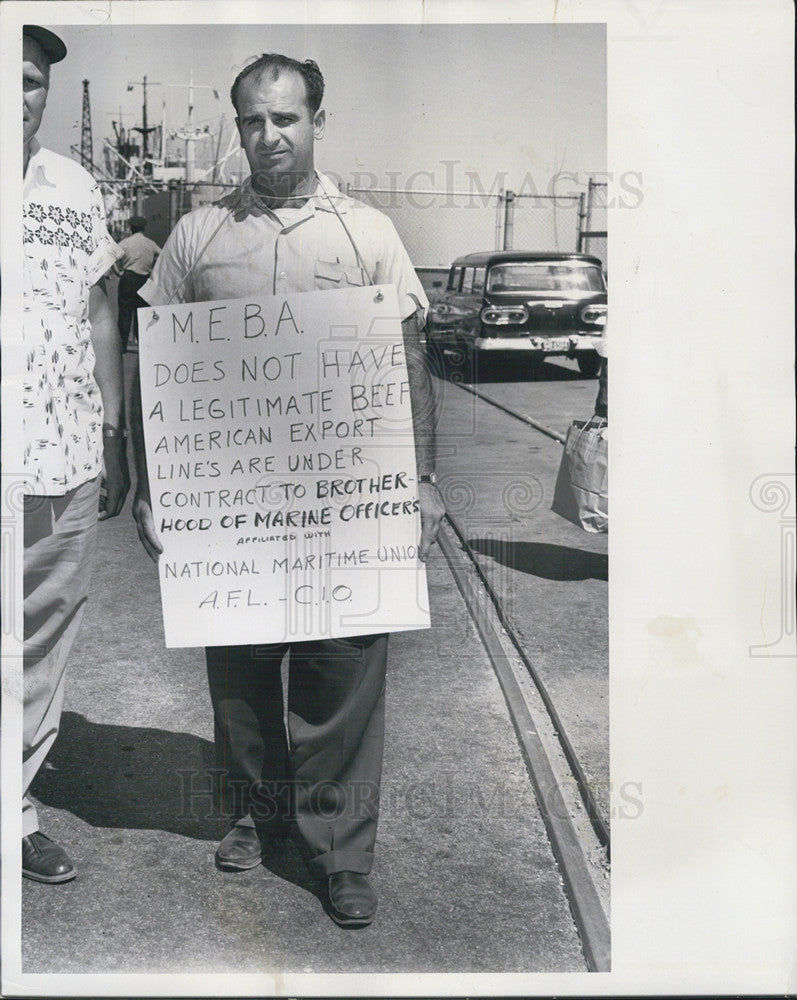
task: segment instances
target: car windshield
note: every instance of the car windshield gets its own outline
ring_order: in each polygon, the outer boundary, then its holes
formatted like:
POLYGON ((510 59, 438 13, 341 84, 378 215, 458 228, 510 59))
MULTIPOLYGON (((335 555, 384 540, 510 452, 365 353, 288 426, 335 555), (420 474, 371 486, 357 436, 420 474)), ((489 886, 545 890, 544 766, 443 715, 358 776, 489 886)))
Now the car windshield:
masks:
POLYGON ((490 269, 487 290, 492 292, 515 291, 602 291, 604 287, 600 268, 595 265, 577 261, 553 262, 526 262, 522 261, 495 265, 490 269))

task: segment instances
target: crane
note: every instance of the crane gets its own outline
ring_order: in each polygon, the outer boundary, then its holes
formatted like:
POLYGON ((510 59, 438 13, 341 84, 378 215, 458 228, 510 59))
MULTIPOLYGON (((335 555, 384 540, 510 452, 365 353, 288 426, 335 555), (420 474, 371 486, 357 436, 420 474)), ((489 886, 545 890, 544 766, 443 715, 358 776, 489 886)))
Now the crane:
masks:
POLYGON ((83 82, 81 143, 80 150, 80 161, 82 166, 90 172, 93 172, 93 148, 89 90, 89 80, 84 78, 83 82))

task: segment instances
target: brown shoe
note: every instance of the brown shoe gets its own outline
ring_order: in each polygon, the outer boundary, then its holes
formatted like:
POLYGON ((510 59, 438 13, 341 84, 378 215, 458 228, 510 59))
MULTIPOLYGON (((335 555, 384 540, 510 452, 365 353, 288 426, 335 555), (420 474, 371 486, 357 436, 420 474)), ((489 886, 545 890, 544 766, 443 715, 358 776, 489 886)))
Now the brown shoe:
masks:
POLYGON ((372 922, 377 906, 377 897, 366 875, 349 871, 340 871, 330 875, 328 881, 329 914, 336 923, 344 927, 364 927, 372 922))
POLYGON ((64 850, 40 831, 36 831, 22 838, 22 873, 24 877, 38 882, 54 884, 69 881, 77 876, 77 870, 64 850))

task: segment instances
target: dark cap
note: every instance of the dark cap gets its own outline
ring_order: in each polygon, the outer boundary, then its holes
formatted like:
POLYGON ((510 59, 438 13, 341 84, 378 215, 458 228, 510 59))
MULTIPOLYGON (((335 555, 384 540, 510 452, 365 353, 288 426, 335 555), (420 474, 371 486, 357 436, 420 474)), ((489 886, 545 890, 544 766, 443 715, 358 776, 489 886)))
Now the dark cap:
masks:
POLYGON ((131 228, 135 228, 144 229, 147 224, 147 219, 141 216, 131 216, 129 220, 129 224, 131 228))
POLYGON ((53 32, 43 27, 36 25, 23 25, 23 36, 27 36, 33 38, 40 46, 48 58, 51 65, 64 59, 67 53, 67 48, 63 41, 53 32))

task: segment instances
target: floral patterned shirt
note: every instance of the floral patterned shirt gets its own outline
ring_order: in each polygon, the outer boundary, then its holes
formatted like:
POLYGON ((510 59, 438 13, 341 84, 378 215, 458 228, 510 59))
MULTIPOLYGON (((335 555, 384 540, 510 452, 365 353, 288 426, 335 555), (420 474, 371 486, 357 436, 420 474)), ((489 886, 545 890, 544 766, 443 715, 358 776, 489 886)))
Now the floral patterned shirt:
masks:
POLYGON ((89 291, 118 257, 116 245, 107 231, 102 196, 92 177, 76 162, 42 148, 34 138, 24 179, 23 198, 24 283, 23 300, 23 337, 26 350, 26 369, 23 386, 24 464, 30 492, 62 495, 100 474, 102 467, 102 398, 93 373, 95 361, 89 318, 89 291))

